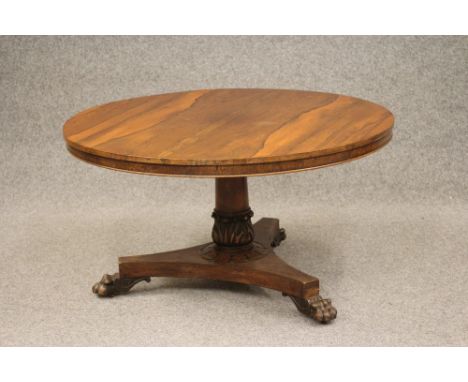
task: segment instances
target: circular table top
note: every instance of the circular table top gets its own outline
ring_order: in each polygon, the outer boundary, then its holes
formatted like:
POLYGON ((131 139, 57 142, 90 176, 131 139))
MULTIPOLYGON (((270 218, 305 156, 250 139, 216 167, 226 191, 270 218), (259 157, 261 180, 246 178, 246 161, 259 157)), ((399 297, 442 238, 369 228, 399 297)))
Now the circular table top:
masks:
POLYGON ((335 164, 363 156, 384 146, 391 138, 394 119, 392 113, 382 106, 357 98, 335 94, 305 91, 270 89, 209 89, 149 96, 113 102, 88 109, 70 118, 64 125, 64 135, 69 151, 79 158, 97 165, 126 171, 160 175, 203 176, 219 177, 260 175, 298 171, 335 164))

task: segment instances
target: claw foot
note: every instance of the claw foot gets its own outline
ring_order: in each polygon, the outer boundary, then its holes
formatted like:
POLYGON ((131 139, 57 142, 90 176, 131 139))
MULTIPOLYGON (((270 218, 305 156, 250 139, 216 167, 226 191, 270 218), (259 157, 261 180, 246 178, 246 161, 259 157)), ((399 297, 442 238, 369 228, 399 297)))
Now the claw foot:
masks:
POLYGON ((276 247, 280 245, 281 241, 285 240, 286 238, 286 234, 285 229, 281 228, 280 228, 278 232, 274 238, 271 244, 272 247, 276 247))
POLYGON ((330 299, 323 299, 319 294, 308 299, 301 298, 293 296, 289 296, 292 300, 296 306, 299 311, 306 315, 311 317, 316 321, 322 323, 327 323, 331 321, 336 318, 337 314, 337 310, 332 306, 330 299))
POLYGON ((92 287, 92 291, 100 297, 111 297, 119 294, 123 294, 128 292, 133 286, 139 282, 143 281, 150 282, 150 277, 136 278, 119 278, 119 272, 112 275, 106 274, 102 277, 101 281, 97 283, 92 287))

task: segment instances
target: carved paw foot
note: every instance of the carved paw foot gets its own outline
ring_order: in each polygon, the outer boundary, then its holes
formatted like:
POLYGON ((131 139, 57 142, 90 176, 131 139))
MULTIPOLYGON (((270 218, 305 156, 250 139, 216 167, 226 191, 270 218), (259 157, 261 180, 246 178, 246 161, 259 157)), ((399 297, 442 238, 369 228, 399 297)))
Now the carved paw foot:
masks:
POLYGON ((119 272, 112 275, 106 274, 102 277, 101 281, 97 283, 92 287, 92 291, 100 297, 111 297, 119 294, 123 294, 128 292, 133 286, 139 282, 143 281, 150 282, 150 277, 138 278, 119 278, 119 272))
POLYGON ((279 246, 282 241, 286 239, 286 234, 285 229, 282 228, 281 227, 273 240, 271 244, 272 247, 276 247, 279 246))
POLYGON ((311 317, 316 321, 322 323, 327 323, 331 321, 336 318, 337 314, 337 310, 332 306, 330 299, 323 299, 319 294, 308 299, 301 298, 293 296, 289 296, 295 304, 299 311, 306 315, 311 317))

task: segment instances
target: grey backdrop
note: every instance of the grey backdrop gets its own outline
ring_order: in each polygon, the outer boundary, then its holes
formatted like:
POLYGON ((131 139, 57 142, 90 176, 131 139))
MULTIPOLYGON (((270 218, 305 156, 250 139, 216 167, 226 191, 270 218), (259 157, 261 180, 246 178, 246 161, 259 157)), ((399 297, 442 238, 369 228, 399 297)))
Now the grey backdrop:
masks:
POLYGON ((0 345, 468 345, 468 224, 467 37, 5 37, 0 37, 1 222, 0 227, 0 345), (213 206, 213 180, 142 176, 97 168, 74 159, 65 151, 61 129, 65 120, 82 109, 112 100, 173 91, 221 87, 258 87, 303 89, 342 93, 371 100, 389 108, 397 118, 392 144, 375 154, 344 165, 295 174, 250 178, 250 200, 256 216, 278 216, 289 235, 277 252, 288 262, 321 279, 323 297, 331 297, 339 313, 333 324, 323 327, 300 315, 289 300, 272 291, 227 283, 198 280, 153 279, 150 284, 137 286, 130 295, 100 301, 91 292, 91 286, 103 273, 117 271, 117 256, 148 253, 197 244, 208 239, 212 223, 209 215, 213 206))

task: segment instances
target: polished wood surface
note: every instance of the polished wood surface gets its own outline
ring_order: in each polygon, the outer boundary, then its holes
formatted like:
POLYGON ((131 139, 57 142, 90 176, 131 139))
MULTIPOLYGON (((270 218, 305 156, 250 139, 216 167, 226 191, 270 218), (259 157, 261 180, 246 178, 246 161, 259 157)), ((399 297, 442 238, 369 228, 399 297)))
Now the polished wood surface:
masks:
POLYGON ((252 225, 253 212, 249 205, 247 176, 305 170, 347 161, 371 153, 391 141, 394 116, 382 106, 356 98, 334 94, 302 91, 263 89, 221 89, 217 90, 203 90, 144 97, 110 103, 81 112, 65 123, 64 134, 68 150, 78 158, 97 165, 126 171, 159 175, 214 176, 216 195, 213 216, 212 242, 191 248, 150 255, 119 257, 119 273, 105 275, 91 288, 99 297, 109 297, 127 292, 136 284, 156 276, 206 278, 256 285, 277 290, 290 297, 301 312, 322 323, 330 322, 336 318, 337 312, 329 299, 323 299, 319 294, 319 280, 288 265, 274 254, 273 248, 286 238, 285 230, 279 227, 278 219, 265 218, 252 225))
MULTIPOLYGON (((200 256, 209 244, 168 252, 145 255, 119 257, 119 272, 112 275, 105 274, 100 281, 93 286, 93 292, 102 297, 111 297, 116 295, 128 293, 133 286, 142 281, 150 282, 150 277, 168 277, 199 278, 228 281, 250 285, 254 285, 279 291, 291 298, 299 311, 321 323, 328 323, 336 318, 337 312, 329 299, 323 299, 319 294, 319 280, 290 266, 275 254, 272 247, 278 244, 277 238, 280 231, 278 219, 263 218, 254 225, 256 241, 257 245, 264 246, 265 256, 255 260, 219 262, 200 256)), ((219 252, 225 251, 220 247, 219 252)))
POLYGON ((216 178, 215 183, 215 208, 212 215, 215 221, 212 232, 212 238, 214 243, 221 246, 242 246, 249 245, 254 240, 254 230, 251 221, 253 213, 249 205, 247 178, 244 177, 240 178, 216 178))
POLYGON ((221 211, 226 214, 241 212, 250 209, 249 203, 248 192, 247 178, 243 177, 239 178, 219 179, 215 179, 215 208, 217 211, 221 211))
POLYGON ((279 219, 263 218, 252 225, 251 220, 253 213, 249 206, 247 178, 224 178, 216 179, 216 202, 213 214, 214 222, 212 233, 212 242, 184 249, 147 255, 119 257, 119 272, 114 274, 105 274, 100 281, 94 284, 92 289, 99 297, 110 297, 128 292, 135 285, 143 281, 149 282, 151 277, 173 277, 202 278, 228 281, 264 287, 280 291, 291 298, 299 311, 319 322, 326 323, 336 319, 337 312, 329 299, 323 299, 319 294, 319 279, 292 267, 279 258, 274 252, 273 248, 279 246, 286 237, 285 229, 280 228, 279 219))
POLYGON ((200 256, 206 244, 185 249, 161 253, 146 255, 123 257, 119 257, 119 273, 122 278, 170 277, 199 278, 221 280, 259 286, 280 291, 288 295, 304 298, 311 297, 319 293, 319 280, 292 267, 275 255, 271 247, 275 232, 270 227, 279 227, 278 219, 268 219, 264 218, 255 224, 257 240, 267 244, 265 256, 255 261, 249 261, 220 263, 208 260, 200 256))
POLYGON ((215 89, 156 95, 114 102, 86 110, 69 119, 64 126, 64 136, 71 153, 79 158, 96 165, 133 172, 166 175, 228 177, 267 174, 296 171, 330 165, 363 156, 382 147, 390 140, 394 121, 393 115, 383 107, 371 102, 348 96, 326 93, 290 90, 266 89, 215 89))

